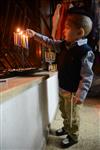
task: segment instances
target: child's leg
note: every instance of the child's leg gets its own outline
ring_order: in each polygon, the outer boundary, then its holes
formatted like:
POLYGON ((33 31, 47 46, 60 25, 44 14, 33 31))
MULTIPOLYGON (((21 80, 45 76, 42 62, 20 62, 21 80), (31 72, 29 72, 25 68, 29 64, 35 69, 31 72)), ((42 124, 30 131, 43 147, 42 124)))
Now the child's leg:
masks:
POLYGON ((79 114, 79 109, 80 105, 77 105, 73 103, 73 98, 72 100, 73 93, 68 92, 66 91, 60 90, 60 109, 62 113, 62 116, 64 120, 63 124, 64 122, 64 127, 67 132, 73 139, 74 140, 78 141, 76 140, 78 140, 79 130, 79 121, 80 123, 79 114))

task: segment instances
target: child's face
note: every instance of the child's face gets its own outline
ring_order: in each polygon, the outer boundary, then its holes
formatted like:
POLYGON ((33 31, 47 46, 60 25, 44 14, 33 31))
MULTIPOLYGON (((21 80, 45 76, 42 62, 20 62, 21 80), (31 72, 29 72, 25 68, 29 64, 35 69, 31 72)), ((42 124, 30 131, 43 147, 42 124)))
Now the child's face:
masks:
POLYGON ((76 28, 74 25, 67 21, 66 21, 64 30, 63 31, 64 39, 67 41, 72 43, 81 38, 80 29, 76 28))

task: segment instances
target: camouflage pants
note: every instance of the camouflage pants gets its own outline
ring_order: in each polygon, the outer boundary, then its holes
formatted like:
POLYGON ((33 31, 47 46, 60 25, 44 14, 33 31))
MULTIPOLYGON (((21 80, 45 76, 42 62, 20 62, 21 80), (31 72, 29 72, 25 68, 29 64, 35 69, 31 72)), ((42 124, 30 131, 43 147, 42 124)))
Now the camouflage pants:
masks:
POLYGON ((79 131, 79 127, 80 121, 79 113, 80 107, 83 105, 78 105, 73 103, 73 96, 75 96, 75 93, 68 92, 64 90, 60 90, 59 94, 60 98, 60 100, 59 104, 62 115, 62 116, 64 120, 63 122, 64 126, 65 129, 68 133, 74 140, 78 140, 79 131))

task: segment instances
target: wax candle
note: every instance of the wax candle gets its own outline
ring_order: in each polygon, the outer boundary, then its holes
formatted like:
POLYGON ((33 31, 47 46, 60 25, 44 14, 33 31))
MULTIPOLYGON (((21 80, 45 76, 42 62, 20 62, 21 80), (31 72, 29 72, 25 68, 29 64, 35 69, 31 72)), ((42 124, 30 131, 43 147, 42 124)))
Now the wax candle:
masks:
POLYGON ((21 46, 25 48, 25 35, 22 34, 21 37, 21 46))
POLYGON ((15 31, 17 32, 14 32, 14 45, 17 45, 28 49, 28 36, 27 36, 22 33, 24 32, 19 29, 19 28, 15 31))
POLYGON ((25 36, 25 42, 26 46, 25 46, 28 50, 28 36, 25 36))
POLYGON ((17 45, 20 46, 21 46, 21 33, 17 33, 17 45))

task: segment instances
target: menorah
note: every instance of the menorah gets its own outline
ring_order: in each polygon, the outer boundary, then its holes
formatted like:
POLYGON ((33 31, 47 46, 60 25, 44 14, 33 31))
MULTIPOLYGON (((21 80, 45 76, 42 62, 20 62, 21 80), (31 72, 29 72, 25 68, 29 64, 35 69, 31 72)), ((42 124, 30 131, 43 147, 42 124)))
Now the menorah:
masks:
POLYGON ((48 51, 45 51, 45 62, 49 63, 48 64, 48 70, 50 71, 55 70, 53 66, 53 62, 55 62, 56 56, 55 52, 54 52, 49 49, 48 51))
POLYGON ((28 36, 23 33, 23 31, 22 31, 18 28, 16 32, 14 32, 14 45, 28 49, 29 48, 28 45, 28 36))
POLYGON ((17 47, 15 48, 19 50, 20 48, 21 52, 21 54, 22 60, 21 58, 22 63, 22 67, 25 68, 25 53, 28 51, 25 51, 29 49, 28 36, 24 34, 24 32, 18 28, 16 31, 15 33, 14 31, 14 45, 17 47))

